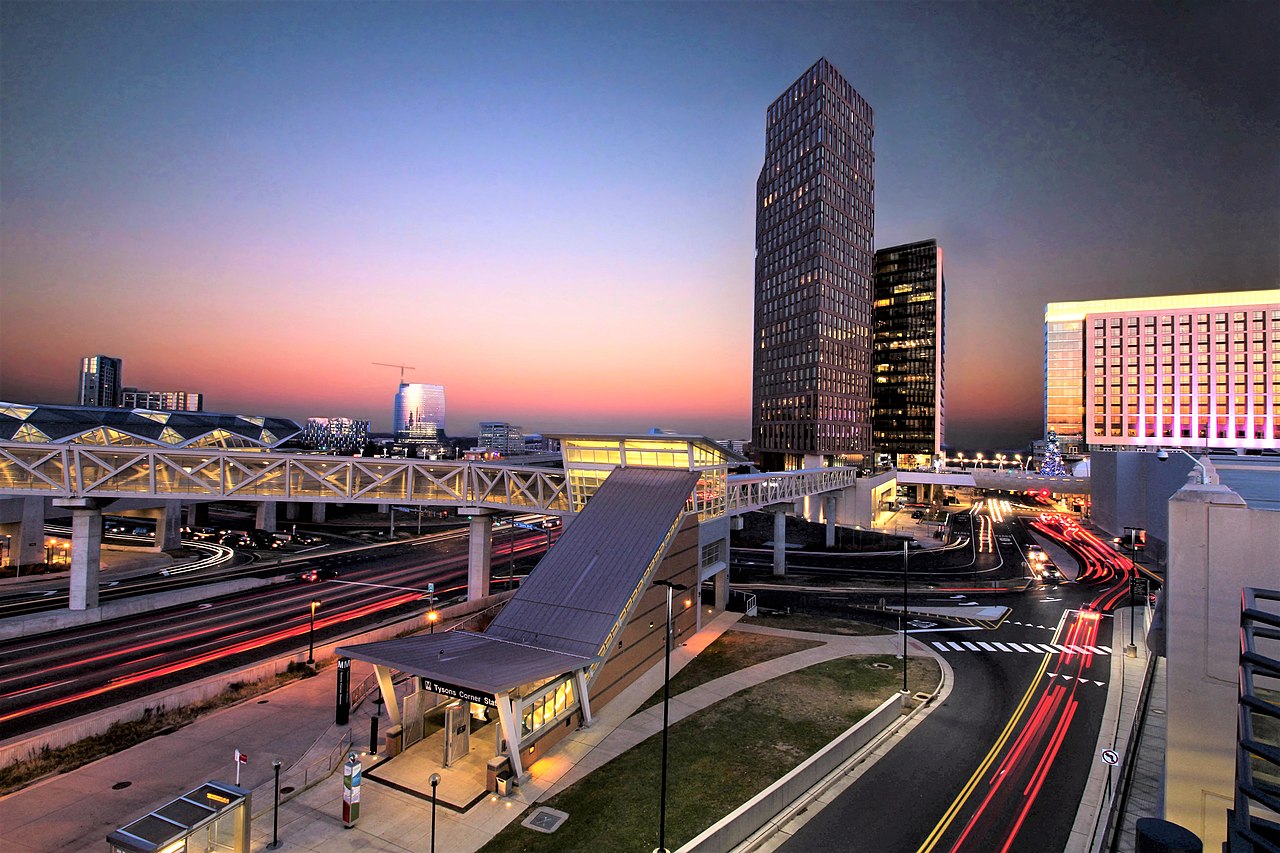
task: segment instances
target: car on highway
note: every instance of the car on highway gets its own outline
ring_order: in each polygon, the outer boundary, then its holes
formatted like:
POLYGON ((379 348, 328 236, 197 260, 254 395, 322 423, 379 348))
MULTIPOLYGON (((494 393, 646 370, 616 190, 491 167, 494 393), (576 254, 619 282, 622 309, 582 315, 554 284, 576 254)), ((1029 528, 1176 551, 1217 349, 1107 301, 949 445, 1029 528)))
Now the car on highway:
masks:
POLYGON ((254 545, 252 539, 243 533, 235 532, 230 532, 221 537, 220 542, 223 546, 235 548, 250 548, 254 545))
POLYGON ((305 571, 298 574, 297 579, 306 582, 317 582, 323 580, 334 579, 338 577, 338 570, 329 566, 305 571))

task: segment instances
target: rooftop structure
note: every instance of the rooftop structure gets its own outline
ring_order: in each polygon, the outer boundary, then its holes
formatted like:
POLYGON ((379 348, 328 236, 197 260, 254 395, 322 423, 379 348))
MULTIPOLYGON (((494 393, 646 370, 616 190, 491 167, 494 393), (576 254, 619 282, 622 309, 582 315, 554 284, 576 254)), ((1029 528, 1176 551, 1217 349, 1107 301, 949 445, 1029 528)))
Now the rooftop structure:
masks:
POLYGON ((291 419, 196 412, 166 412, 141 409, 133 410, 103 407, 78 407, 0 402, 0 441, 81 445, 192 448, 272 448, 297 434, 300 428, 291 419))

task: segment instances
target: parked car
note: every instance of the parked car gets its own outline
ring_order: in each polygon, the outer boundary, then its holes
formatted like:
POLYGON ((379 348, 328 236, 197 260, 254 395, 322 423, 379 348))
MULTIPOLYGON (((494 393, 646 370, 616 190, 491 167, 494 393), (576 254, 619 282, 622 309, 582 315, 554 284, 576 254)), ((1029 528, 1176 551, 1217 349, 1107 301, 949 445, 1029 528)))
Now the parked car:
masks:
POLYGON ((911 518, 917 520, 923 519, 924 515, 925 514, 923 510, 916 510, 911 513, 911 518))

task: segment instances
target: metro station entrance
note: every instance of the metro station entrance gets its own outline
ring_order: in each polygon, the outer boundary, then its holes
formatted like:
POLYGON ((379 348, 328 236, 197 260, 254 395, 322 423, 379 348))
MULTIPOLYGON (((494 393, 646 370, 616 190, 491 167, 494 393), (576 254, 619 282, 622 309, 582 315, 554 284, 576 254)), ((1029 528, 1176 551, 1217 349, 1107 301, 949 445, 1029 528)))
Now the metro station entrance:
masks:
POLYGON ((417 689, 402 698, 402 721, 399 739, 388 733, 388 758, 370 768, 365 775, 375 781, 415 795, 430 796, 429 777, 436 772, 442 777, 436 792, 440 805, 463 811, 488 794, 488 764, 500 754, 504 743, 495 709, 484 704, 448 696, 423 688, 424 679, 414 678, 417 689))

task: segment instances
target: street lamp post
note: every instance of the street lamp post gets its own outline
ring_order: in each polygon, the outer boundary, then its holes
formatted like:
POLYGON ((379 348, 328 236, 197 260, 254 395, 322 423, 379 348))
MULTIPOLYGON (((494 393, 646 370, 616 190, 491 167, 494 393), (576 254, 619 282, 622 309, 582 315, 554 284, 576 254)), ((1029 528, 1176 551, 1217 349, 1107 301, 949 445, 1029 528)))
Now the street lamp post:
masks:
POLYGON ((315 617, 316 611, 322 602, 313 599, 310 604, 309 650, 307 664, 314 665, 314 645, 315 617))
POLYGON ((280 848, 280 843, 278 835, 278 815, 280 800, 280 779, 281 761, 275 759, 272 764, 274 771, 274 796, 273 819, 273 839, 271 843, 267 845, 267 849, 275 850, 280 848))
POLYGON ((436 809, 437 799, 436 790, 441 778, 438 773, 433 773, 430 777, 432 809, 431 816, 431 832, 430 849, 431 853, 435 853, 436 817, 436 809))
POLYGON ((902 609, 900 620, 900 626, 902 637, 903 676, 902 697, 903 708, 909 707, 909 697, 907 663, 908 648, 906 626, 909 566, 909 542, 903 541, 903 586, 902 609))
POLYGON ((668 754, 669 701, 670 661, 672 646, 672 606, 673 590, 685 591, 689 587, 667 580, 656 580, 653 584, 666 587, 666 622, 663 709, 662 747, 660 794, 660 817, 658 853, 667 853, 665 842, 665 830, 668 754))

